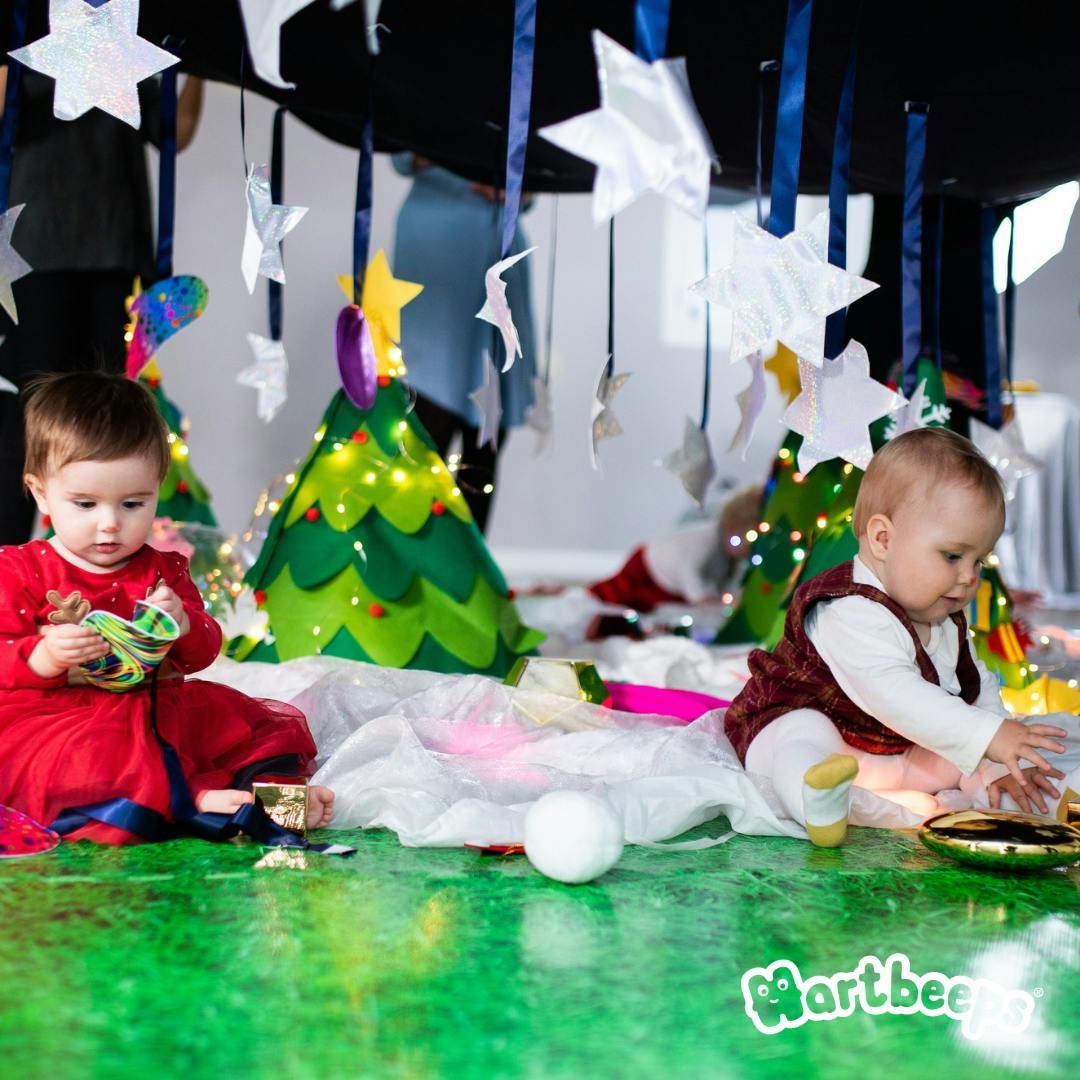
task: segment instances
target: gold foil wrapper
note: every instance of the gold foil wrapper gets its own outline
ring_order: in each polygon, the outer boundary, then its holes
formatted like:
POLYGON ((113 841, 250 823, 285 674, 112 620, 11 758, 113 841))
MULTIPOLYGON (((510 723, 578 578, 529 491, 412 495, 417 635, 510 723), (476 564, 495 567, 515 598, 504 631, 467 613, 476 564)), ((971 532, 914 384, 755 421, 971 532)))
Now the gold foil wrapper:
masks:
POLYGON ((1075 828, 1080 829, 1080 793, 1070 788, 1065 788, 1056 815, 1060 821, 1075 828))
POLYGON ((276 823, 284 828, 303 834, 306 832, 307 810, 307 783, 289 783, 257 782, 253 784, 253 794, 260 799, 268 816, 276 823))
POLYGON ((923 823, 919 835, 923 843, 932 850, 970 864, 990 868, 1038 869, 1070 864, 1080 861, 1080 831, 1063 822, 1024 813, 972 809, 938 815, 923 823))

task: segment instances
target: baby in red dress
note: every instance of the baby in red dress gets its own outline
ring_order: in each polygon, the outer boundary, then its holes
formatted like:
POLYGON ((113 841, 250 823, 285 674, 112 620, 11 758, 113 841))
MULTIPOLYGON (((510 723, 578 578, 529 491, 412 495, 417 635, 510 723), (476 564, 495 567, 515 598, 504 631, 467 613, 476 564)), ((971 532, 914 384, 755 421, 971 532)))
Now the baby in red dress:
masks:
MULTIPOLYGON (((80 372, 45 377, 33 384, 25 399, 26 484, 56 534, 50 539, 0 549, 0 801, 48 825, 70 810, 81 810, 90 819, 66 837, 113 843, 136 842, 142 837, 112 822, 108 813, 86 811, 110 800, 127 800, 172 821, 170 785, 161 747, 151 724, 150 679, 121 694, 89 686, 78 669, 108 653, 107 641, 91 627, 53 620, 58 600, 77 592, 93 608, 131 619, 136 601, 146 600, 172 617, 180 631, 156 678, 156 725, 159 736, 175 749, 196 810, 230 815, 254 797, 246 787, 258 772, 310 773, 316 749, 302 713, 285 703, 254 699, 222 685, 183 677, 210 665, 221 649, 222 631, 205 609, 182 555, 158 552, 146 544, 170 458, 168 432, 151 398, 140 385, 122 376, 80 372)), ((322 827, 330 823, 334 795, 316 785, 308 789, 308 827, 322 827)))

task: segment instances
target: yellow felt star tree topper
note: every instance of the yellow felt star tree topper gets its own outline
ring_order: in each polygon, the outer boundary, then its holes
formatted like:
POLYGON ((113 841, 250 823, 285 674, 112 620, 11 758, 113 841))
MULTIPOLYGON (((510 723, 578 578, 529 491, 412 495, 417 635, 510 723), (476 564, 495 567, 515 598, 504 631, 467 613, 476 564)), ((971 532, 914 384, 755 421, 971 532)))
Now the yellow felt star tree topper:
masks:
MULTIPOLYGON (((377 361, 377 373, 384 376, 401 377, 407 372, 399 345, 401 337, 400 310, 423 290, 423 284, 394 278, 383 250, 379 249, 369 263, 365 275, 360 306, 367 320, 377 361)), ((354 303, 354 279, 349 275, 339 275, 338 282, 350 303, 354 303)))

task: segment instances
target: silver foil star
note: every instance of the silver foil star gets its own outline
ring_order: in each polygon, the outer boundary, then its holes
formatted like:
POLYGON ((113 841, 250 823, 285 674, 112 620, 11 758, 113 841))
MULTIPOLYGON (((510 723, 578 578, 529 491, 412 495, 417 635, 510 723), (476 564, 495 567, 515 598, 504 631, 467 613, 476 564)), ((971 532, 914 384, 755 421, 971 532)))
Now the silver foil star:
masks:
POLYGON ((864 470, 874 455, 868 428, 871 423, 903 406, 903 397, 870 378, 868 353, 861 344, 853 339, 840 355, 818 367, 799 358, 799 369, 802 386, 801 392, 785 412, 783 421, 788 428, 805 438, 798 455, 799 470, 806 475, 821 461, 839 457, 864 470))
POLYGON ((13 282, 29 274, 32 268, 13 248, 11 240, 13 228, 25 204, 19 204, 9 209, 0 216, 0 303, 14 323, 18 323, 16 306, 11 286, 13 282))
POLYGON ((549 387, 543 378, 535 375, 532 381, 533 399, 525 414, 525 424, 538 434, 534 452, 537 456, 547 447, 553 432, 553 414, 549 387))
POLYGON ((469 394, 470 399, 474 402, 481 415, 480 429, 476 446, 481 447, 489 442, 495 449, 502 414, 501 403, 501 391, 499 375, 489 354, 485 352, 484 365, 484 383, 469 394))
POLYGON ((707 435, 696 422, 687 416, 685 426, 682 446, 665 456, 661 464, 678 476, 685 490, 700 506, 704 505, 705 493, 715 475, 716 469, 707 435))
POLYGON ((607 369, 610 357, 604 363, 597 384, 591 408, 590 443, 591 464, 594 469, 600 469, 597 454, 597 445, 601 440, 622 435, 623 429, 611 407, 613 399, 633 373, 625 372, 609 376, 607 369))
POLYGON ((475 317, 494 325, 499 329, 504 344, 506 356, 502 371, 508 371, 518 356, 522 355, 519 337, 506 296, 507 283, 503 281, 501 276, 505 271, 537 249, 533 247, 495 263, 485 271, 485 303, 475 317))
POLYGON ((54 115, 61 120, 72 120, 97 107, 138 129, 142 119, 136 84, 180 61, 178 57, 138 36, 139 0, 112 0, 96 8, 81 0, 50 0, 49 9, 50 34, 9 54, 30 68, 55 79, 54 115))
POLYGON ((254 333, 248 333, 247 338, 254 357, 254 363, 240 371, 236 377, 237 384, 258 390, 257 415, 263 421, 270 422, 287 399, 287 377, 288 367, 286 355, 282 341, 270 339, 254 333))
POLYGON ((734 263, 695 283, 691 289, 711 302, 724 304, 733 309, 733 328, 730 358, 732 364, 759 351, 768 352, 772 342, 780 340, 801 358, 819 367, 824 357, 825 318, 879 286, 872 282, 827 263, 827 248, 829 221, 828 211, 823 211, 807 226, 779 239, 737 214, 735 220, 734 263))
POLYGON ((540 136, 597 166, 593 192, 593 216, 596 224, 608 219, 650 189, 699 219, 703 218, 708 199, 714 152, 704 125, 692 100, 684 58, 645 62, 596 29, 593 34, 601 108, 540 129, 540 136))
POLYGON ((1014 419, 998 431, 974 419, 970 419, 971 438, 1000 475, 1005 491, 1006 502, 1015 499, 1020 480, 1042 468, 1042 461, 1027 452, 1018 422, 1014 419))
POLYGON ((249 293, 253 293, 259 274, 282 284, 286 281, 280 246, 282 240, 299 222, 309 208, 272 204, 268 165, 249 165, 246 193, 248 213, 241 262, 241 268, 249 293))

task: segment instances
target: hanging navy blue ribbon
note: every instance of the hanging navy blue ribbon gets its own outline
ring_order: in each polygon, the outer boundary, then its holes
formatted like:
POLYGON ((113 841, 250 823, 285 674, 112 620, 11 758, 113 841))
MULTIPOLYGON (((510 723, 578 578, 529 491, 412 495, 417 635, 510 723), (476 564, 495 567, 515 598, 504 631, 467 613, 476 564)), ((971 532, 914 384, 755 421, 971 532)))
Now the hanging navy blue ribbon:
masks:
POLYGON ((935 362, 940 371, 942 364, 941 337, 941 302, 944 214, 944 194, 937 198, 937 210, 933 227, 933 252, 931 301, 929 311, 924 312, 925 338, 932 348, 935 362))
MULTIPOLYGON (((283 205, 284 171, 284 115, 287 110, 287 106, 280 106, 275 110, 272 128, 270 178, 271 203, 278 205, 283 205)), ((268 279, 268 315, 271 340, 278 341, 282 340, 283 324, 283 285, 272 279, 268 279)), ((279 246, 284 255, 283 240, 279 246)))
POLYGON ((906 102, 906 142, 901 264, 902 284, 902 390, 909 398, 916 388, 918 361, 922 346, 921 265, 922 255, 922 219, 928 104, 920 102, 906 102))
POLYGON ((758 95, 758 108, 756 142, 755 191, 756 219, 759 228, 764 228, 765 224, 763 210, 763 132, 765 104, 765 94, 766 76, 777 71, 779 67, 777 60, 765 60, 759 66, 758 95))
POLYGON ((1013 365, 1015 338, 1015 301, 1014 256, 1016 226, 1015 221, 1015 205, 1009 209, 1010 235, 1007 259, 1007 271, 1004 310, 1005 340, 1005 381, 1011 393, 1013 378, 1013 365))
POLYGON ((997 295, 994 285, 993 262, 993 241, 998 221, 997 214, 993 207, 983 207, 980 211, 980 269, 983 316, 983 338, 986 405, 985 409, 987 423, 994 427, 1000 427, 1002 420, 1001 384, 1001 365, 997 295))
POLYGON ((635 54, 650 63, 664 57, 666 50, 670 10, 670 0, 636 0, 634 17, 635 27, 635 54))
POLYGON ((536 0, 516 0, 506 165, 505 196, 500 259, 510 255, 516 232, 522 194, 524 167, 528 139, 535 44, 536 0))
POLYGON ((158 206, 158 233, 156 257, 156 281, 172 276, 174 243, 176 187, 177 122, 177 70, 175 65, 163 71, 160 89, 159 179, 158 206))
MULTIPOLYGON (((852 124, 857 61, 857 45, 853 42, 840 98, 835 127, 829 195, 830 222, 829 226, 828 259, 831 264, 846 269, 847 223, 847 211, 849 188, 852 124)), ((830 358, 837 356, 846 346, 846 309, 831 314, 827 319, 825 355, 830 358)))
POLYGON ((614 341, 614 328, 615 314, 614 310, 615 262, 614 248, 615 244, 615 219, 614 214, 609 220, 609 255, 608 278, 608 317, 607 340, 608 359, 606 367, 606 371, 609 378, 613 375, 615 366, 614 361, 615 348, 614 341))
MULTIPOLYGON (((9 58, 2 127, 0 127, 0 214, 9 208, 10 190, 22 73, 22 63, 9 58)), ((16 0, 13 11, 10 44, 12 50, 22 47, 25 39, 28 0, 16 0)))
POLYGON ((370 97, 368 112, 362 129, 358 165, 354 219, 353 254, 354 303, 359 305, 362 301, 364 277, 369 255, 373 198, 373 109, 370 97))
POLYGON ((799 177, 807 64, 813 0, 789 0, 780 81, 778 108, 772 168, 769 233, 780 238, 793 230, 799 177))

